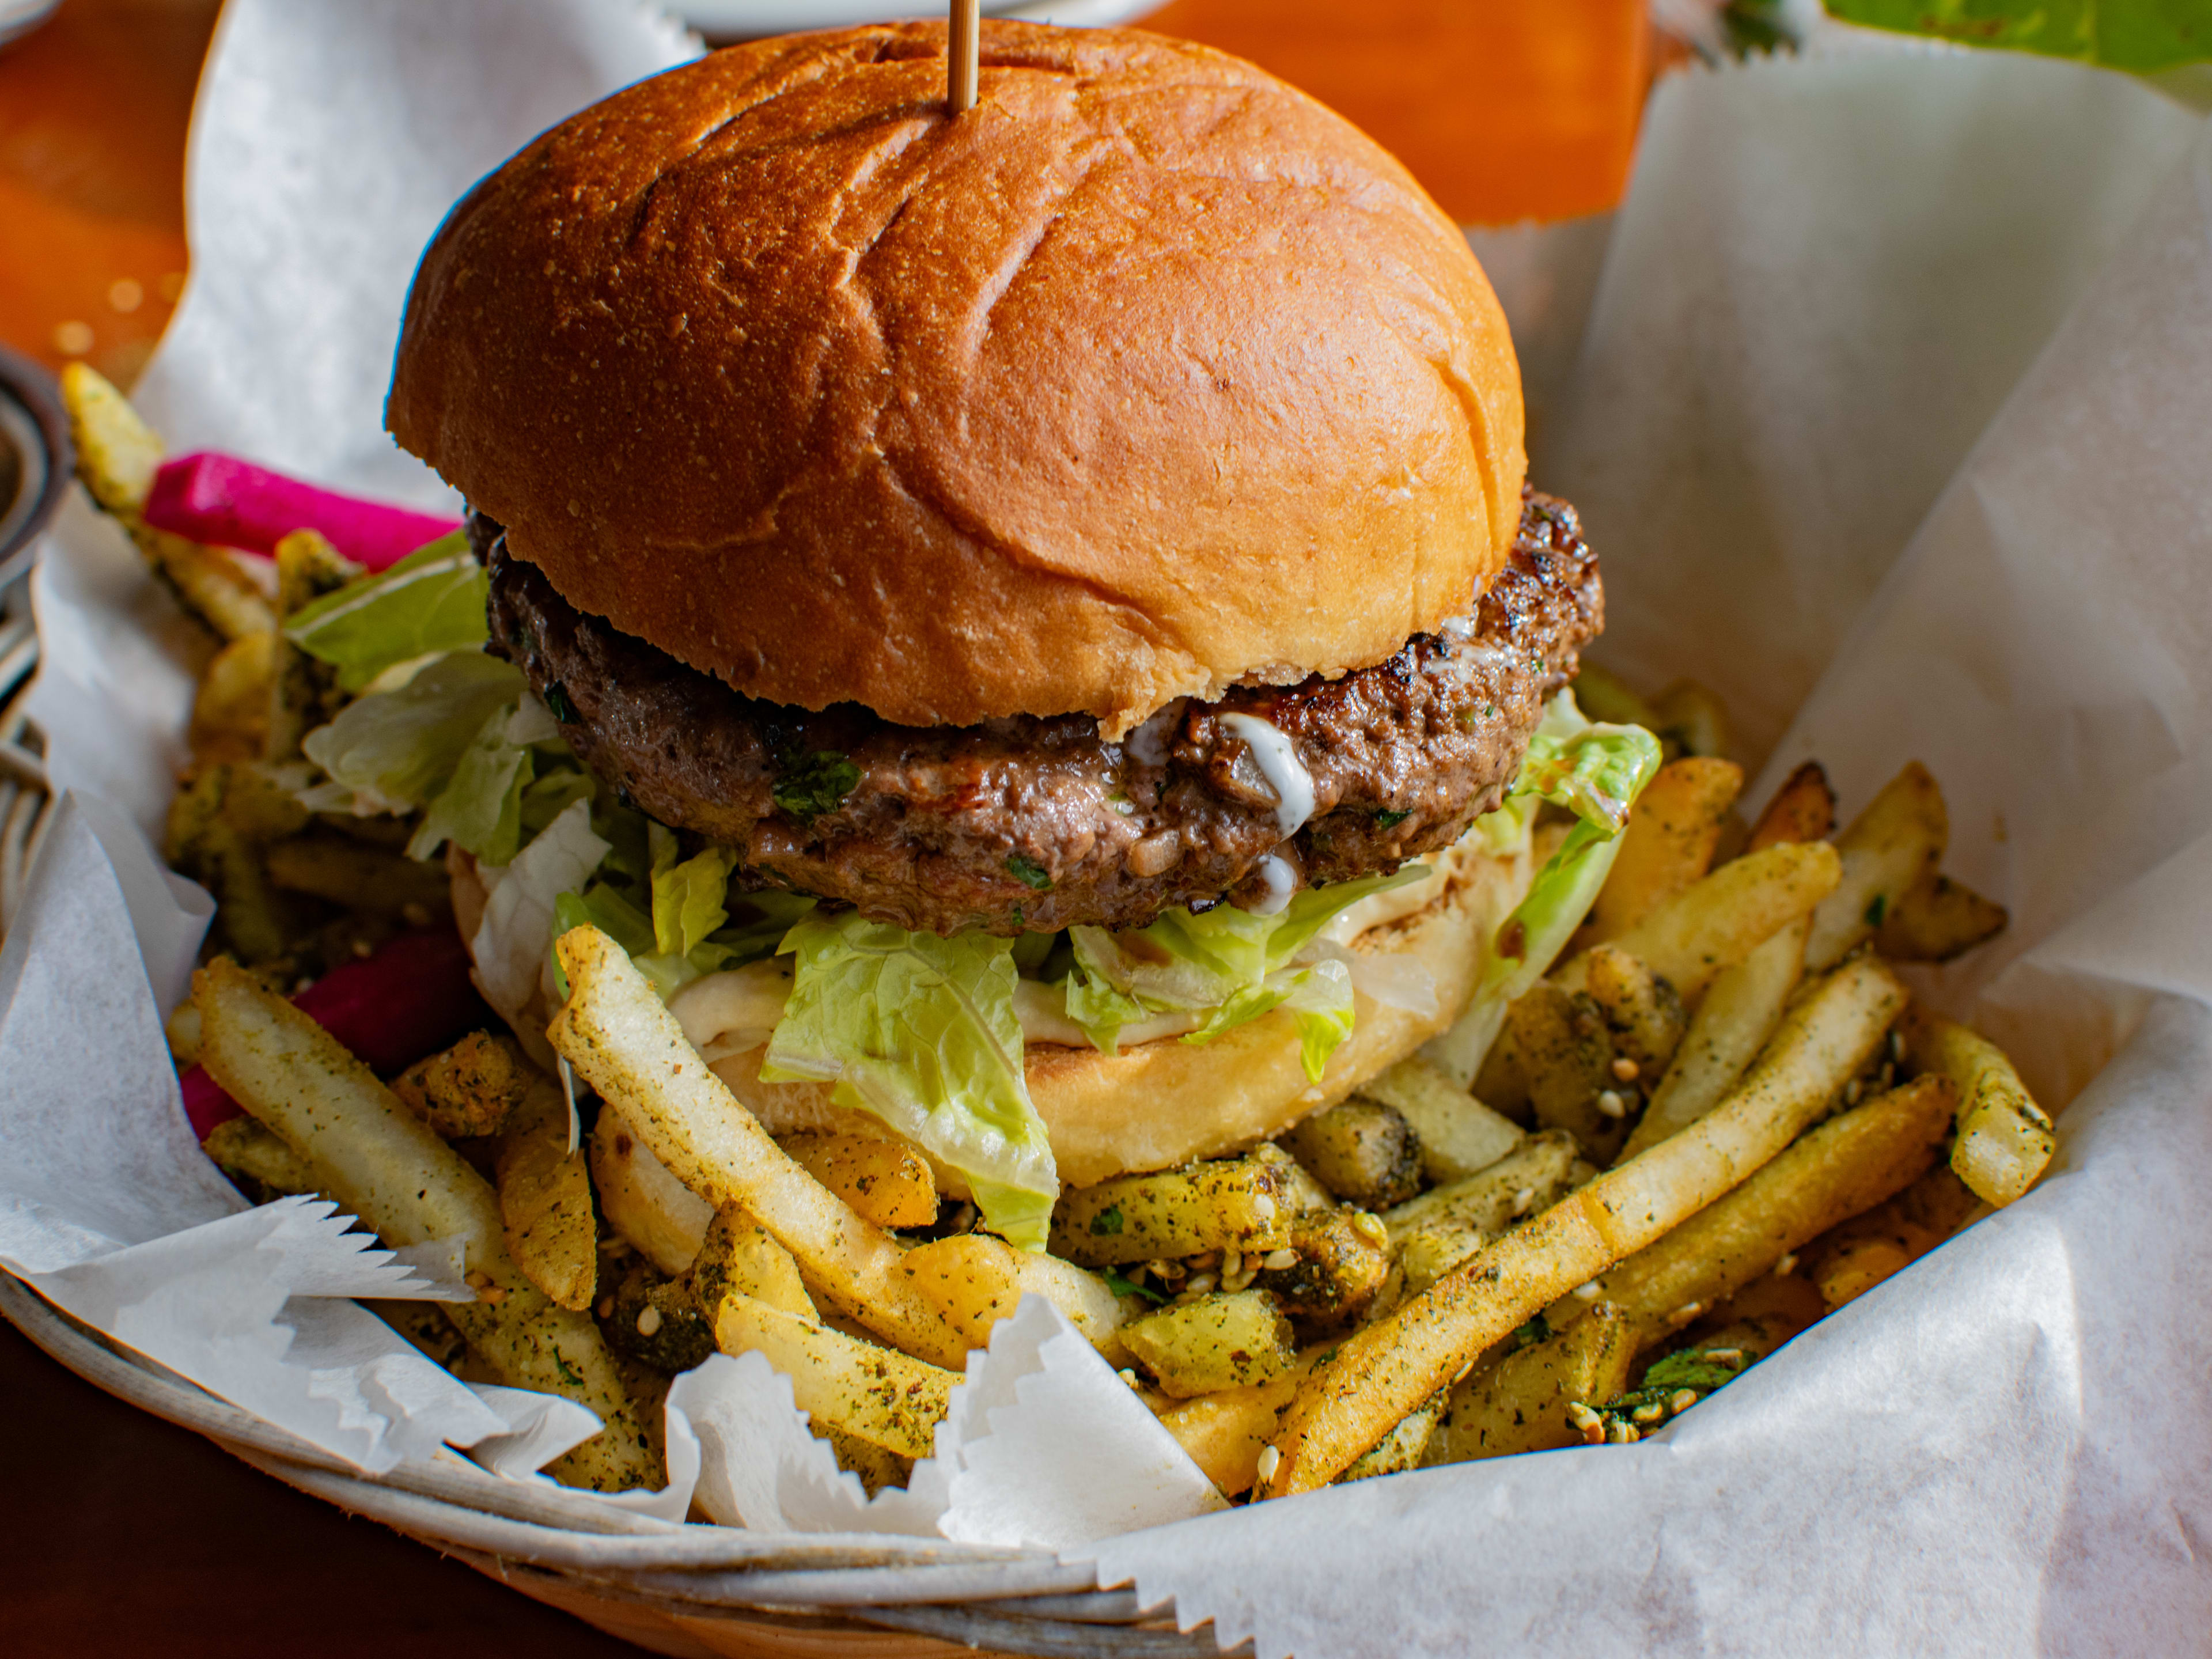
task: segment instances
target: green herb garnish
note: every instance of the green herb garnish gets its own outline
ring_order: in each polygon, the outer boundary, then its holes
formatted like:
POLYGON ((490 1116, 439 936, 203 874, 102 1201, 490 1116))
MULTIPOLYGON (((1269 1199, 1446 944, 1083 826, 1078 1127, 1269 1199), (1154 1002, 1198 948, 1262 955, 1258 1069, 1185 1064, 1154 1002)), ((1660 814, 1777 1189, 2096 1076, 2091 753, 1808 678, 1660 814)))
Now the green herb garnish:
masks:
POLYGON ((1009 855, 1006 861, 1006 867, 1016 878, 1030 888, 1039 890, 1048 890, 1053 885, 1052 878, 1042 865, 1018 853, 1009 855))
POLYGON ((861 770, 844 754, 826 750, 793 756, 784 763, 781 775, 770 791, 776 806, 805 822, 833 810, 859 785, 861 770))
POLYGON ((1164 1293, 1128 1279, 1112 1268, 1108 1268, 1104 1273, 1105 1283, 1111 1292, 1118 1297, 1133 1295, 1144 1297, 1155 1304, 1164 1304, 1168 1298, 1164 1293))

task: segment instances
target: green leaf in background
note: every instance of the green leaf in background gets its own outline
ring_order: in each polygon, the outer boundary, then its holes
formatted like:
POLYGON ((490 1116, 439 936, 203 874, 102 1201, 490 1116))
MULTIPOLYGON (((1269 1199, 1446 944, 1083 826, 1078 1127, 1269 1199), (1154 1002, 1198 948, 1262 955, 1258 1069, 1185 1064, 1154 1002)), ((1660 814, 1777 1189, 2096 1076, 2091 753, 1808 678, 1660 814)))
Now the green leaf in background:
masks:
POLYGON ((1024 1249, 1042 1250, 1059 1186, 1054 1154, 1025 1084, 1023 1032, 1012 1005, 1017 974, 1009 940, 969 931, 945 939, 867 921, 851 912, 825 916, 817 910, 799 917, 783 944, 795 959, 793 991, 768 1049, 763 1081, 834 1081, 836 1103, 874 1115, 910 1142, 965 1175, 988 1228, 1024 1249))
POLYGON ((359 692, 387 668, 433 653, 481 647, 487 640, 488 574, 471 553, 464 533, 459 531, 424 546, 382 573, 355 581, 297 611, 285 628, 286 637, 308 653, 337 667, 339 686, 349 692, 359 692))
POLYGON ((1828 12, 1842 21, 1885 30, 1930 36, 1967 46, 2010 48, 2144 74, 2212 58, 2212 8, 2203 0, 1825 0, 1828 12))

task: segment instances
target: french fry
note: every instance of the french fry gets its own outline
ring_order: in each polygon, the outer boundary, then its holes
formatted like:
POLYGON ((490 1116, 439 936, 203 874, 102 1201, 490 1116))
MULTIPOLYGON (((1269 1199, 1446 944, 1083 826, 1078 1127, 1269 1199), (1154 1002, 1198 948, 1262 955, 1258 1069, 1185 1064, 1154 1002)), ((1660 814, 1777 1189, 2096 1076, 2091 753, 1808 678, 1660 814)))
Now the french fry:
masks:
MULTIPOLYGON (((397 1099, 445 1139, 497 1134, 544 1079, 528 1061, 513 1037, 479 1031, 466 1034, 447 1049, 417 1061, 389 1085, 397 1099)), ((562 1135, 566 1151, 565 1100, 562 1135)))
MULTIPOLYGON (((337 684, 336 671, 292 643, 279 629, 272 633, 272 669, 266 720, 266 757, 276 763, 297 757, 304 734, 335 717, 346 700, 337 684)), ((343 586, 362 574, 362 568, 343 556, 319 532, 300 530, 278 541, 275 556, 277 580, 276 616, 281 624, 313 601, 343 586)))
POLYGON ((1329 1349, 1319 1345, 1299 1352, 1291 1366, 1265 1382, 1174 1401, 1158 1409, 1158 1419, 1224 1495, 1234 1496, 1249 1489, 1256 1479, 1259 1461, 1276 1428, 1279 1412, 1293 1398, 1300 1383, 1329 1349))
POLYGON ((1159 1419, 1216 1488, 1231 1497, 1249 1489, 1256 1479, 1259 1460, 1276 1430, 1279 1407, 1296 1390, 1287 1376, 1267 1385, 1219 1392, 1176 1401, 1161 1413, 1159 1419))
POLYGON ((1627 1321, 1610 1304, 1598 1303, 1568 1328, 1507 1355, 1492 1366, 1476 1371, 1452 1389, 1422 1461, 1429 1466, 1567 1447, 1584 1437, 1568 1417, 1572 1407, 1600 1405, 1626 1389, 1637 1350, 1627 1321))
POLYGON ((1296 1358, 1290 1323, 1272 1297, 1261 1291, 1211 1293, 1156 1310, 1127 1323, 1121 1334, 1130 1354, 1151 1372, 1162 1393, 1178 1399, 1263 1383, 1289 1370, 1296 1358))
MULTIPOLYGON (((1640 959, 1673 986, 1686 1003, 1692 1002, 1715 978, 1800 915, 1826 902, 1836 890, 1843 867, 1836 849, 1824 843, 1772 845, 1720 867, 1661 906, 1611 943, 1640 959)), ((1589 964, 1586 952, 1554 974, 1553 981, 1571 991, 1585 989, 1589 964)))
POLYGON ((617 1233, 637 1249, 665 1275, 679 1275, 693 1266, 715 1210, 676 1179, 652 1154, 618 1109, 605 1103, 588 1140, 592 1178, 603 1214, 617 1233))
POLYGON ((202 1065, 235 1100, 310 1161, 318 1186, 395 1247, 459 1237, 479 1300, 447 1310, 475 1353, 506 1383, 574 1399, 599 1414, 606 1428, 555 1465, 557 1478, 606 1490, 662 1485, 662 1473, 614 1359, 589 1317, 556 1306, 519 1268, 507 1250, 498 1199, 488 1182, 400 1104, 362 1063, 313 1020, 233 963, 219 958, 196 975, 194 995, 203 1017, 202 1065))
POLYGON ((826 1425, 901 1456, 918 1459, 932 1453, 935 1425, 945 1416, 951 1387, 961 1380, 960 1375, 892 1349, 882 1348, 742 1294, 730 1292, 716 1304, 716 1343, 726 1354, 757 1352, 792 1379, 795 1404, 809 1415, 817 1433, 826 1425))
POLYGON ((642 1258, 633 1258, 611 1291, 605 1291, 594 1311, 603 1336, 617 1353, 659 1371, 675 1374, 695 1368, 715 1352, 712 1319, 684 1279, 665 1279, 642 1258))
POLYGON ((596 1222, 585 1153, 568 1150, 568 1115, 565 1097, 557 1081, 540 1076, 530 1087, 501 1133, 494 1168, 507 1251, 524 1275, 558 1306, 580 1312, 591 1307, 596 1289, 598 1261, 596 1222))
POLYGON ((690 1269, 691 1292, 701 1307, 713 1312, 726 1295, 739 1294, 801 1318, 817 1319, 818 1311, 807 1292, 795 1258, 753 1220, 742 1205, 730 1205, 714 1213, 690 1269))
POLYGON ((1375 1445, 1362 1454, 1337 1479, 1340 1485, 1420 1468, 1437 1425, 1445 1408, 1449 1391, 1441 1390, 1404 1418, 1375 1445))
POLYGON ((256 1200, 315 1191, 316 1181, 312 1164, 281 1137, 251 1115, 228 1119, 216 1126, 202 1141, 202 1149, 234 1183, 256 1200))
POLYGON ((1893 972, 1877 961, 1846 963, 1795 1007, 1735 1096, 1690 1127, 1576 1190, 1387 1316, 1351 1335, 1289 1407, 1274 1443, 1279 1460, 1261 1495, 1280 1496, 1326 1485, 1416 1407, 1462 1375, 1485 1351, 1561 1296, 1661 1237, 1769 1162, 1824 1109, 1832 1095, 1873 1055, 1906 999, 1893 972))
POLYGON ((595 927, 577 927, 562 935, 556 945, 572 993, 549 1030, 550 1040, 580 1077, 620 1111, 629 1128, 685 1186, 717 1208, 738 1202, 797 1259, 811 1290, 866 1328, 897 1346, 936 1363, 958 1364, 966 1346, 904 1273, 901 1244, 826 1189, 786 1155, 700 1058, 659 997, 617 944, 595 927))
POLYGON ((1115 1177, 1091 1187, 1063 1192, 1054 1213, 1050 1253, 1087 1267, 1183 1257, 1217 1249, 1264 1254, 1290 1243, 1290 1183, 1272 1163, 1245 1158, 1197 1164, 1178 1170, 1115 1177))
POLYGON ((1963 884, 1933 872, 1908 891, 1885 916, 1875 936, 1875 950, 1892 961, 1947 962, 1995 936, 2008 924, 2008 910, 1963 884))
POLYGON ((1307 1170, 1273 1142, 1261 1142, 1245 1154, 1248 1160, 1265 1165, 1277 1175, 1282 1186, 1277 1202, 1286 1206, 1293 1215, 1334 1210, 1337 1200, 1307 1170))
POLYGON ((1610 872, 1593 906, 1588 943, 1616 938, 1665 900, 1704 877, 1711 866, 1725 819, 1743 785, 1742 768, 1725 760, 1687 757, 1661 767, 1638 801, 1610 872))
POLYGON ((267 738, 270 697, 277 637, 273 631, 249 634, 224 646, 210 662, 197 689, 187 738, 193 755, 201 762, 242 764, 260 759, 267 738))
POLYGON ((1826 840, 1833 831, 1836 801, 1823 768, 1817 762, 1807 762, 1797 768, 1783 784, 1752 829, 1746 852, 1754 852, 1776 844, 1811 842, 1826 840))
POLYGON ((851 1133, 819 1133, 789 1135, 778 1142, 793 1160, 870 1222, 884 1228, 925 1227, 936 1221, 939 1206, 933 1175, 927 1162, 905 1143, 885 1137, 851 1133))
MULTIPOLYGON (((1909 1185, 1933 1164, 1954 1109, 1957 1091, 1943 1079, 1928 1076, 1879 1096, 1813 1129, 1732 1190, 1595 1279, 1595 1298, 1618 1306, 1640 1347, 1709 1311, 1838 1223, 1881 1202, 1909 1185)), ((1547 1315, 1554 1325, 1565 1326, 1585 1304, 1571 1295, 1547 1315)))
MULTIPOLYGON (((1601 1007, 1613 1036, 1616 1068, 1622 1060, 1633 1064, 1640 1075, 1659 1076, 1670 1062, 1684 1035, 1687 1017, 1672 987, 1635 956, 1606 944, 1590 951, 1587 980, 1589 997, 1601 1007)), ((1615 1080, 1628 1081, 1618 1070, 1614 1070, 1615 1080)))
POLYGON ((134 518, 142 513, 166 451, 161 438, 149 428, 118 387, 82 361, 65 365, 59 378, 81 479, 97 505, 112 515, 134 518))
POLYGON ((252 579, 230 555, 167 533, 134 524, 131 533, 160 575, 168 582, 188 609, 209 623, 224 639, 235 641, 252 634, 274 631, 276 623, 273 609, 252 579))
POLYGON ((188 775, 170 802, 165 843, 167 862, 211 890, 218 898, 217 927, 222 939, 250 965, 265 963, 283 955, 297 927, 295 903, 270 884, 258 841, 239 832, 231 812, 233 786, 250 775, 250 769, 216 765, 203 768, 188 775))
POLYGON ((835 1426, 824 1425, 817 1435, 830 1443, 838 1468, 860 1478, 866 1493, 872 1498, 885 1487, 905 1487, 910 1481, 914 1460, 864 1441, 835 1426))
POLYGON ((1050 1255, 1022 1251, 994 1237, 970 1233, 924 1243, 907 1252, 903 1267, 919 1290, 971 1349, 986 1347, 995 1322, 1015 1313, 1024 1293, 1037 1293, 1054 1304, 1094 1346, 1119 1353, 1116 1333, 1123 1324, 1121 1304, 1099 1276, 1050 1255))
POLYGON ((1401 1250, 1419 1231, 1447 1221, 1493 1238, 1503 1233, 1566 1183, 1578 1152, 1571 1134, 1553 1129, 1528 1136, 1509 1155, 1472 1176, 1438 1187, 1382 1216, 1392 1249, 1401 1250))
POLYGON ((1313 1114, 1281 1138, 1281 1144, 1338 1199, 1371 1210, 1402 1202, 1419 1190, 1424 1168, 1420 1146, 1406 1119, 1394 1108, 1375 1100, 1353 1097, 1313 1114))
POLYGON ((1358 1211, 1340 1209, 1298 1213, 1292 1223, 1291 1249, 1297 1260, 1287 1267, 1262 1267, 1253 1280, 1256 1287, 1274 1295, 1287 1313, 1298 1319, 1324 1322, 1340 1322, 1358 1317, 1372 1303, 1383 1285, 1391 1267, 1386 1231, 1375 1217, 1358 1211))
POLYGON ((1803 1275, 1816 1289, 1826 1311, 1842 1306, 1912 1262, 1959 1231, 1980 1202, 1947 1164, 1938 1164, 1893 1198, 1829 1231, 1804 1250, 1803 1275))
POLYGON ((450 908, 450 883, 441 865, 428 864, 335 835, 313 834, 269 845, 264 856, 270 881, 283 890, 310 895, 355 910, 394 914, 413 908, 441 915, 450 908))
POLYGON ((1948 842, 1948 815, 1939 787, 1923 766, 1911 762, 1869 803, 1834 843, 1842 862, 1839 881, 1817 908, 1806 951, 1806 967, 1812 971, 1825 970, 1875 933, 1899 900, 1936 870, 1948 842))
POLYGON ((275 611, 244 569, 227 554, 147 526, 143 519, 143 506, 164 455, 162 442, 113 385, 81 362, 66 367, 61 384, 78 460, 78 474, 94 501, 121 523, 149 561, 190 608, 229 641, 275 629, 275 611))
POLYGON ((1619 1125, 1601 1110, 1598 1097, 1613 1085, 1612 1042, 1602 1011, 1589 995, 1541 981, 1508 1008, 1501 1030, 1475 1080, 1475 1092, 1507 1115, 1529 1116, 1539 1127, 1565 1129, 1585 1139, 1602 1139, 1619 1125))
POLYGON ((1725 708, 1717 695, 1698 682, 1686 679, 1672 684, 1652 700, 1652 712, 1659 723, 1650 729, 1687 757, 1724 757, 1729 746, 1729 731, 1725 708))
POLYGON ((1951 1168, 1980 1199, 1996 1207, 2007 1206, 2025 1193, 2045 1171, 2055 1150, 2055 1124, 2029 1093, 2005 1053, 1970 1029, 1942 1017, 1917 1013, 1904 1027, 1908 1058, 1916 1067, 1944 1074, 1956 1085, 1959 1096, 1958 1132, 1950 1162, 1951 1168))
POLYGON ((1714 981, 1620 1155, 1625 1160, 1692 1123, 1725 1097, 1771 1036, 1802 974, 1804 941, 1810 927, 1810 916, 1800 916, 1714 981))
POLYGON ((1358 1096, 1392 1106, 1402 1115, 1419 1138, 1423 1170, 1432 1182, 1449 1182, 1476 1173, 1511 1152, 1522 1138, 1519 1127, 1454 1083, 1447 1074, 1429 1061, 1417 1057, 1399 1063, 1359 1086, 1358 1096))

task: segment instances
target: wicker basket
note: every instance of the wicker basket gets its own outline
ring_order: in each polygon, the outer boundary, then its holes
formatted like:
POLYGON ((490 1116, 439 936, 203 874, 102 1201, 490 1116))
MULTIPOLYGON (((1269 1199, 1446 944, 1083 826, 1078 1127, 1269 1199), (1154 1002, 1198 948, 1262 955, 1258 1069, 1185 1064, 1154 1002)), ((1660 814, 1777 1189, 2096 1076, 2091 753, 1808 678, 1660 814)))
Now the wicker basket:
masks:
MULTIPOLYGON (((774 1535, 703 1524, 672 1528, 552 1487, 501 1480, 454 1453, 371 1478, 61 1313, 15 1278, 0 1272, 0 1313, 53 1358, 115 1397, 206 1437, 259 1470, 349 1512, 379 1521, 521 1591, 640 1646, 669 1655, 866 1656, 904 1659, 974 1652, 1153 1659, 1218 1653, 1206 1632, 1178 1633, 1171 1620, 1143 1616, 1133 1592, 1098 1592, 1090 1568, 1063 1566, 1050 1553, 872 1535, 774 1535)), ((9 537, 22 557, 0 568, 0 933, 17 914, 51 802, 40 741, 23 708, 40 647, 19 573, 52 501, 42 500, 37 519, 9 537)), ((20 364, 0 363, 0 390, 33 412, 65 477, 66 436, 20 364)))
POLYGON ((550 1486, 503 1480, 453 1453, 374 1478, 229 1404, 58 1310, 15 1278, 0 1273, 0 1313, 49 1355, 110 1395, 209 1438, 264 1474, 450 1554, 513 1588, 653 1651, 680 1656, 860 1656, 897 1659, 984 1651, 1085 1659, 1212 1659, 1219 1652, 1205 1630, 1181 1634, 1169 1620, 1140 1613, 1133 1591, 1097 1591, 1090 1568, 1062 1565, 1050 1553, 866 1534, 771 1534, 697 1523, 676 1530, 550 1486))

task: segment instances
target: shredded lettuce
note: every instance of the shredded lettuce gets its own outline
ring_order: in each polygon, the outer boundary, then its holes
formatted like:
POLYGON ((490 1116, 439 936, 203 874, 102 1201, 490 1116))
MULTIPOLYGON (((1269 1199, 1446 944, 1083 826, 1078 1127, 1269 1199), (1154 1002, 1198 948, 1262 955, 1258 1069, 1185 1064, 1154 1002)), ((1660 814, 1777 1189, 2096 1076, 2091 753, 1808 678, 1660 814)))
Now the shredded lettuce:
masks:
POLYGON ((426 805, 448 785, 471 746, 495 716, 514 708, 524 689, 523 676, 509 664, 476 651, 459 651, 431 663, 397 690, 357 698, 331 722, 306 734, 302 751, 328 775, 328 781, 302 793, 301 799, 313 810, 349 812, 360 816, 402 812, 426 805))
POLYGON ((550 980, 550 949, 561 896, 582 890, 608 851, 608 843, 592 830, 589 804, 580 800, 566 809, 507 866, 480 866, 480 872, 489 892, 484 913, 470 947, 486 998, 509 1023, 518 1022, 534 993, 550 980))
POLYGON ((825 916, 816 910, 800 917, 782 942, 781 952, 794 957, 794 988, 767 1051, 763 1081, 833 1081, 837 1103, 872 1114, 905 1139, 966 1175, 987 1226, 1024 1249, 1042 1250, 1059 1184, 1052 1149, 1024 1082, 1023 1034, 1012 1005, 1017 973, 1010 941, 969 930, 946 939, 867 921, 850 912, 825 916))
POLYGON ((525 839, 522 815, 523 797, 533 777, 531 750, 509 740, 516 710, 503 706, 487 719, 460 758, 447 784, 430 802, 406 849, 412 857, 428 860, 450 839, 486 863, 502 866, 514 861, 525 839))
POLYGON ((730 848, 712 845, 689 860, 677 862, 675 837, 654 823, 653 866, 651 878, 652 916, 657 951, 678 957, 690 955, 727 920, 725 896, 737 859, 730 848))
POLYGON ((1582 715, 1570 691, 1561 691, 1548 705, 1505 805, 1488 817, 1501 820, 1491 834, 1524 835, 1540 800, 1572 810, 1579 819, 1534 878, 1520 903, 1501 927, 1468 1007, 1451 1029, 1428 1046, 1430 1056, 1463 1083, 1471 1081, 1502 1024, 1506 1009, 1546 973, 1587 914, 1608 874, 1632 805, 1662 763, 1658 739, 1641 726, 1592 724, 1582 715))
POLYGON ((458 531, 431 542, 380 574, 357 580, 299 610, 286 626, 286 637, 308 653, 336 667, 340 689, 356 693, 393 665, 441 653, 480 648, 487 638, 488 574, 476 559, 463 532, 458 531))
POLYGON ((1115 933, 1090 926, 1070 929, 1076 963, 1063 987, 1067 1014, 1103 1053, 1115 1052, 1120 1028, 1161 1012, 1204 1013, 1204 1023, 1182 1040, 1200 1044, 1282 1006, 1297 1019, 1305 1069, 1317 1081, 1329 1055, 1352 1029, 1352 994, 1349 973, 1340 962, 1299 962, 1299 955, 1337 915, 1364 897, 1424 878, 1426 867, 1415 865, 1395 873, 1299 891, 1277 915, 1261 915, 1223 904, 1196 915, 1186 909, 1171 910, 1146 927, 1115 933))

